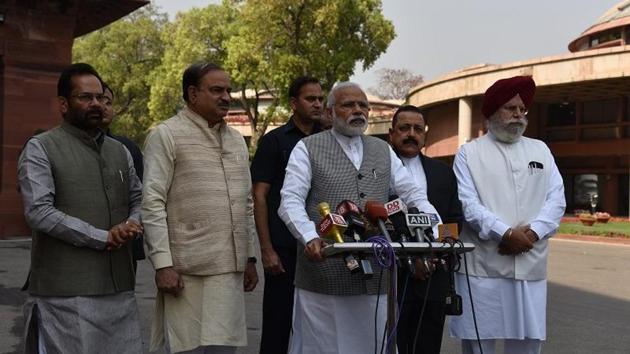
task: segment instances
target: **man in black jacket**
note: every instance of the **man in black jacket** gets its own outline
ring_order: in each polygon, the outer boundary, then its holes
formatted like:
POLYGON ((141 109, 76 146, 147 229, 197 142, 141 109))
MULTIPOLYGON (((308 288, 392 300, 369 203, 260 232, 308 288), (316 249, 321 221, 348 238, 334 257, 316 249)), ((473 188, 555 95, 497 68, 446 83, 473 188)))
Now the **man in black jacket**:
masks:
MULTIPOLYGON (((416 272, 411 278, 405 270, 399 271, 399 298, 403 303, 397 330, 398 334, 397 341, 400 354, 440 353, 445 314, 445 299, 449 286, 449 274, 440 266, 435 271, 427 270, 421 262, 416 262, 416 272), (421 321, 419 333, 417 329, 425 297, 427 301, 421 321)), ((451 168, 441 161, 424 156, 420 151, 425 142, 425 120, 421 112, 416 106, 401 106, 394 115, 389 135, 391 145, 418 184, 427 186, 428 201, 435 207, 444 223, 461 223, 463 217, 461 204, 458 198, 456 178, 451 168)))

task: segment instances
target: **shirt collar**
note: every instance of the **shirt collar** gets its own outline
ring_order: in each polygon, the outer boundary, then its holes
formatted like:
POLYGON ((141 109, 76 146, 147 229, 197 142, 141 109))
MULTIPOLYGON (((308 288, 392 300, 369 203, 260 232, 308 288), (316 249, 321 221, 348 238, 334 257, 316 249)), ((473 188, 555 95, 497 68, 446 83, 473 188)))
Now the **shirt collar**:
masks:
POLYGON ((417 155, 417 156, 411 158, 407 158, 402 156, 399 156, 400 160, 402 161, 403 165, 408 166, 413 166, 414 164, 421 163, 420 156, 421 155, 417 155))
MULTIPOLYGON (((293 130, 297 131, 303 135, 305 135, 297 126, 295 123, 293 116, 291 116, 287 123, 284 126, 284 132, 285 134, 289 133, 293 130)), ((321 128, 318 122, 315 122, 313 128, 311 135, 317 133, 321 131, 321 128)))
POLYGON ((350 146, 353 145, 362 144, 362 133, 361 135, 349 137, 339 133, 333 127, 331 130, 332 135, 335 137, 338 142, 346 146, 350 146))
POLYGON ((182 110, 183 115, 191 120, 198 126, 205 129, 211 129, 215 131, 221 130, 226 124, 225 120, 223 119, 218 123, 211 127, 209 126, 208 121, 197 113, 193 111, 193 110, 186 106, 182 110))
POLYGON ((104 141, 105 135, 101 129, 97 127, 97 134, 93 137, 84 130, 77 127, 66 121, 61 124, 62 129, 66 131, 77 138, 85 144, 93 148, 98 150, 104 141))

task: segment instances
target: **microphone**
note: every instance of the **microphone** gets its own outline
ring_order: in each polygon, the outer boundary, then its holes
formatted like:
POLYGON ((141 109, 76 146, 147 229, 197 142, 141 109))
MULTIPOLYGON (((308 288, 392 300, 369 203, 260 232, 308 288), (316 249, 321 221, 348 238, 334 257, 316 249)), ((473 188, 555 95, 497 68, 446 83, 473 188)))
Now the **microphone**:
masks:
POLYGON ((389 216, 400 212, 405 213, 407 213, 407 209, 405 203, 400 199, 398 195, 390 195, 389 197, 389 201, 383 205, 386 209, 389 216))
MULTIPOLYGON (((342 234, 347 227, 345 220, 341 215, 331 213, 329 204, 326 202, 318 203, 318 210, 321 216, 323 217, 318 226, 320 234, 327 238, 332 240, 336 243, 344 243, 342 234)), ((344 253, 343 256, 346 266, 353 274, 361 271, 359 264, 351 254, 344 253)))
POLYGON ((336 243, 344 243, 342 236, 343 232, 347 227, 345 220, 340 215, 331 213, 329 203, 323 202, 318 204, 318 208, 319 212, 323 219, 319 222, 318 227, 320 234, 336 243))
MULTIPOLYGON (((359 207, 353 202, 349 200, 344 200, 337 205, 336 212, 344 218, 348 226, 345 233, 348 236, 353 238, 356 242, 360 242, 364 240, 366 227, 365 223, 362 217, 362 213, 359 207)), ((366 259, 360 254, 355 254, 355 256, 358 261, 362 272, 365 278, 371 278, 373 274, 373 270, 370 261, 366 259)))
MULTIPOLYGON (((389 215, 389 219, 394 226, 395 232, 392 236, 392 240, 396 242, 408 242, 411 236, 406 221, 406 206, 397 195, 391 195, 388 202, 384 205, 389 215)), ((411 274, 415 274, 415 269, 413 257, 403 255, 403 252, 399 257, 401 267, 406 267, 408 272, 411 274)))
POLYGON ((336 212, 344 218, 348 226, 346 230, 346 235, 352 237, 357 242, 362 242, 365 238, 365 224, 361 215, 361 211, 357 205, 353 202, 349 200, 344 200, 337 205, 336 212))
POLYGON ((398 242, 408 242, 410 237, 410 233, 408 228, 406 224, 405 214, 407 213, 406 206, 402 201, 397 195, 393 195, 388 198, 391 200, 384 205, 388 213, 389 219, 393 225, 396 233, 392 235, 392 240, 398 242))
POLYGON ((388 242, 391 242, 391 238, 389 233, 386 228, 385 221, 388 217, 387 215, 387 211, 384 206, 380 203, 375 201, 367 201, 365 205, 365 209, 366 215, 372 224, 377 225, 381 232, 388 242))
POLYGON ((432 226, 437 223, 439 219, 438 219, 436 215, 425 213, 420 213, 418 209, 414 207, 409 208, 409 212, 406 216, 406 220, 408 228, 414 232, 415 236, 417 242, 426 242, 430 243, 434 241, 432 226), (422 231, 422 230, 424 230, 424 236, 422 231))

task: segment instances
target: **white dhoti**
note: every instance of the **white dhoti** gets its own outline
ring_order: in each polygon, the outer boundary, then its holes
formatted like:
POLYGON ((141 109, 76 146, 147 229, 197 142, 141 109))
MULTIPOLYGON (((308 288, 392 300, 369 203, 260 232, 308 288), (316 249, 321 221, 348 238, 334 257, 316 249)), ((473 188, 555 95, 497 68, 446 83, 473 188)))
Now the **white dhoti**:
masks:
POLYGON ((335 296, 316 293, 296 288, 295 295, 293 321, 293 333, 289 354, 363 354, 375 352, 375 346, 380 350, 385 332, 387 316, 387 296, 383 294, 379 296, 375 295, 335 296))
POLYGON ((228 273, 211 276, 196 276, 182 275, 184 288, 178 296, 158 292, 156 299, 156 314, 152 323, 150 351, 155 351, 165 344, 165 334, 169 345, 168 351, 174 353, 193 350, 199 347, 210 346, 247 346, 247 340, 243 280, 244 273, 228 273))
MULTIPOLYGON (((546 340, 546 308, 547 286, 546 280, 530 281, 499 278, 490 278, 470 276, 470 283, 480 339, 529 339, 546 340)), ((455 280, 457 290, 463 299, 463 315, 450 317, 449 327, 451 336, 463 339, 476 339, 467 282, 464 274, 456 273, 455 280)))

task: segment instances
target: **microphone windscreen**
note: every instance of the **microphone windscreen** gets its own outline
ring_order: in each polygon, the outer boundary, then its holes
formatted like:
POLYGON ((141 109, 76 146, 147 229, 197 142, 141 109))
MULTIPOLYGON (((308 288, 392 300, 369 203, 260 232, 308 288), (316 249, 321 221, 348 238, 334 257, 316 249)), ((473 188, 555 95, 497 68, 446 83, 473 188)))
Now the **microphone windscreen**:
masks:
POLYGON ((330 207, 328 203, 326 202, 322 202, 318 204, 318 210, 321 216, 325 216, 329 214, 330 214, 330 207))
POLYGON ((350 214, 359 215, 363 214, 362 213, 359 207, 353 202, 349 200, 343 200, 337 205, 336 212, 341 215, 346 216, 350 214))
POLYGON ((387 211, 384 206, 380 203, 376 201, 367 201, 365 205, 365 213, 370 222, 377 225, 378 220, 386 220, 388 217, 387 211))

